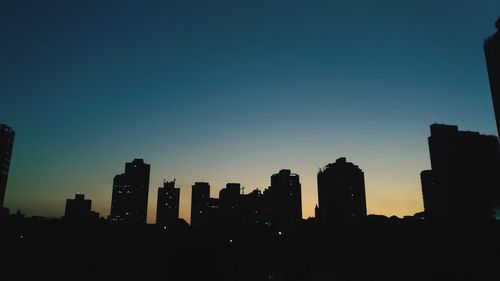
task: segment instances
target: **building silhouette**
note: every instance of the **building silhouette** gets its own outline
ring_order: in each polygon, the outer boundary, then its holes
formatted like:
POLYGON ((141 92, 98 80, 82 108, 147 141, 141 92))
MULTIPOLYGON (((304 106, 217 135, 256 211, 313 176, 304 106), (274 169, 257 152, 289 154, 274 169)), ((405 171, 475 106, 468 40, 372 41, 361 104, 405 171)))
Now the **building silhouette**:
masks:
POLYGON ((163 183, 163 187, 159 187, 158 190, 157 204, 156 223, 157 225, 166 226, 171 226, 176 224, 179 218, 180 189, 175 187, 175 180, 170 182, 166 181, 163 183))
POLYGON ((431 220, 462 221, 474 221, 492 219, 500 208, 500 160, 498 139, 494 136, 482 135, 477 132, 459 131, 457 126, 440 124, 430 125, 431 135, 428 139, 432 170, 421 172, 423 198, 426 216, 431 220))
POLYGON ((500 136, 500 16, 495 23, 497 30, 495 34, 488 38, 484 42, 484 49, 489 79, 490 88, 492 97, 496 121, 498 133, 498 136, 500 136))
POLYGON ((436 211, 441 206, 439 204, 435 204, 440 201, 436 198, 440 195, 435 192, 436 188, 436 184, 432 170, 425 170, 420 173, 420 175, 422 190, 425 217, 430 219, 436 216, 435 212, 440 213, 443 211, 436 211))
POLYGON ((97 221, 99 218, 99 214, 91 210, 92 200, 86 199, 84 194, 76 194, 74 199, 67 199, 66 202, 64 217, 63 219, 67 221, 78 222, 84 222, 97 221))
POLYGON ((200 228, 206 225, 208 217, 208 207, 210 196, 210 187, 209 183, 205 182, 196 182, 192 187, 191 215, 191 227, 196 228, 200 228))
POLYGON ((248 194, 241 194, 242 189, 240 183, 227 183, 226 186, 219 191, 219 198, 210 198, 210 187, 208 183, 202 182, 196 182, 192 187, 191 222, 191 226, 196 229, 211 227, 223 227, 241 225, 270 225, 269 210, 269 201, 263 193, 257 189, 254 190, 248 194))
POLYGON ((225 188, 221 189, 219 193, 220 209, 220 217, 221 221, 228 223, 232 223, 236 222, 240 220, 240 210, 239 206, 240 200, 240 195, 241 185, 238 183, 227 183, 225 188))
POLYGON ((249 225, 263 225, 269 221, 268 213, 263 194, 260 190, 256 189, 247 194, 240 193, 243 189, 239 183, 228 183, 219 193, 219 201, 220 205, 219 214, 219 222, 226 224, 235 224, 233 223, 249 225))
POLYGON ((125 173, 114 176, 110 219, 113 221, 129 223, 146 223, 150 172, 150 165, 143 162, 143 159, 135 159, 131 162, 127 162, 125 166, 125 173))
POLYGON ((269 196, 268 200, 270 216, 270 222, 271 226, 280 229, 284 229, 299 224, 302 220, 301 197, 301 186, 298 174, 293 174, 290 170, 284 169, 278 173, 271 176, 271 185, 265 195, 269 196))
POLYGON ((367 216, 364 173, 358 166, 346 161, 346 158, 338 158, 335 163, 328 164, 324 169, 320 169, 317 175, 318 187, 318 197, 319 205, 317 211, 318 220, 323 223, 349 223, 358 221, 367 216))
POLYGON ((269 216, 268 207, 265 200, 264 195, 260 190, 256 189, 251 192, 247 194, 241 194, 240 196, 238 208, 238 222, 249 225, 269 225, 269 216))
POLYGON ((12 153, 15 134, 14 130, 8 126, 0 123, 0 209, 3 209, 8 177, 12 153))
POLYGON ((207 201, 206 216, 205 215, 204 220, 202 223, 203 226, 220 226, 223 222, 224 224, 223 218, 221 215, 220 205, 220 201, 219 198, 211 198, 209 197, 207 201))

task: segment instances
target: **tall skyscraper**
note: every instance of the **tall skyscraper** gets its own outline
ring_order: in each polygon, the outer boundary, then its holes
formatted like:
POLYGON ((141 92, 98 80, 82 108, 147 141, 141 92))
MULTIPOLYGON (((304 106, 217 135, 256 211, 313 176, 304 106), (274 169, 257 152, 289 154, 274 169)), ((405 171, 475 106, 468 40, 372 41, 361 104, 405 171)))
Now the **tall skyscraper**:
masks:
POLYGON ((459 131, 457 126, 437 124, 432 124, 431 129, 431 135, 428 139, 432 171, 426 171, 421 174, 425 211, 430 219, 456 221, 464 220, 473 221, 490 219, 494 217, 500 206, 500 160, 498 139, 494 136, 482 135, 476 132, 459 131))
POLYGON ((319 221, 325 223, 350 223, 358 221, 367 216, 364 173, 358 166, 346 161, 346 158, 338 158, 335 163, 328 164, 325 168, 320 170, 317 175, 319 204, 318 209, 319 221))
POLYGON ((150 173, 150 165, 143 162, 143 159, 135 159, 131 162, 126 163, 125 168, 125 173, 114 176, 110 219, 117 222, 134 223, 146 223, 150 173))
POLYGON ((278 229, 285 228, 299 224, 302 219, 301 198, 301 186, 298 174, 293 174, 290 170, 284 169, 277 174, 271 175, 271 185, 269 188, 269 206, 271 226, 278 228, 278 229))
POLYGON ((158 190, 157 207, 156 224, 163 226, 170 226, 176 224, 178 220, 179 216, 180 189, 175 187, 175 180, 171 182, 165 181, 163 187, 159 187, 158 190))
POLYGON ((4 201, 6 190, 9 171, 15 133, 13 129, 6 125, 0 123, 0 209, 2 209, 4 205, 4 201))
POLYGON ((493 102, 498 134, 500 137, 500 16, 495 23, 497 30, 495 34, 488 38, 484 42, 484 49, 489 79, 490 88, 493 102))
POLYGON ((192 187, 191 215, 191 227, 196 228, 200 228, 206 225, 209 209, 208 211, 210 196, 210 187, 209 183, 205 182, 196 182, 192 187))
POLYGON ((99 217, 99 214, 91 210, 92 200, 86 199, 84 194, 76 194, 74 199, 67 199, 65 209, 64 220, 76 222, 84 222, 97 221, 99 217))

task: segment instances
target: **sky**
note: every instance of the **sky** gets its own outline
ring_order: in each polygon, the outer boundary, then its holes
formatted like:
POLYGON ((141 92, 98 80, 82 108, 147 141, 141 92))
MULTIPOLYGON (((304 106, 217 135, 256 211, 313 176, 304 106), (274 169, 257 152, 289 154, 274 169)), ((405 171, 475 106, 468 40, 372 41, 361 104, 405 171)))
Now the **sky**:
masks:
POLYGON ((461 129, 495 135, 496 130, 483 49, 483 40, 495 32, 494 23, 500 14, 500 0, 405 0, 280 1, 272 0, 233 1, 34 1, 0 1, 0 122, 11 126, 16 133, 5 203, 12 212, 18 209, 28 215, 58 217, 64 214, 65 201, 79 191, 92 201, 93 208, 105 217, 110 211, 113 176, 124 172, 125 163, 139 157, 151 165, 148 222, 154 224, 158 186, 173 178, 181 189, 180 216, 190 222, 191 186, 197 181, 210 182, 212 198, 229 182, 240 182, 247 192, 269 187, 271 175, 282 169, 290 169, 301 176, 303 218, 313 217, 317 198, 317 171, 342 156, 359 166, 365 174, 368 213, 390 216, 412 215, 423 210, 419 172, 430 167, 427 140, 430 123, 456 124, 461 129))

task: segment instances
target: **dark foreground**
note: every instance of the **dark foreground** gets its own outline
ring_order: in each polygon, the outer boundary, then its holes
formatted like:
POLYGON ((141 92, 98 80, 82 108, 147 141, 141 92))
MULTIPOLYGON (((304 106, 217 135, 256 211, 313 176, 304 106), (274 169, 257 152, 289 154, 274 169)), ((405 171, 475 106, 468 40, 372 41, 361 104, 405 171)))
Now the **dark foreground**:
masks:
POLYGON ((21 223, 3 222, 0 227, 1 239, 0 280, 23 280, 34 277, 38 280, 66 279, 70 280, 290 280, 351 280, 355 281, 406 280, 500 280, 500 223, 480 224, 434 225, 421 221, 388 220, 367 223, 349 227, 320 227, 312 222, 306 222, 301 227, 281 233, 267 228, 239 227, 208 229, 204 231, 194 231, 182 224, 165 230, 151 225, 139 227, 110 225, 106 223, 90 225, 73 225, 55 221, 25 221, 21 223))

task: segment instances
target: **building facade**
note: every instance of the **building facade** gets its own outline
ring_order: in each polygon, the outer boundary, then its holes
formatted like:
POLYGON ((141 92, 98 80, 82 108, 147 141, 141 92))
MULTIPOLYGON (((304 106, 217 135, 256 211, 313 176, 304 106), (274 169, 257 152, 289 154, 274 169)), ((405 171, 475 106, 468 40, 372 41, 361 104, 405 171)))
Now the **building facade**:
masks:
POLYGON ((15 133, 13 129, 6 125, 0 123, 0 209, 3 208, 6 190, 9 171, 14 141, 15 133))
POLYGON ((176 224, 179 218, 180 189, 175 187, 175 180, 171 182, 165 181, 163 187, 159 187, 158 190, 157 204, 156 223, 157 225, 166 226, 171 226, 176 224))
POLYGON ((227 183, 225 188, 222 188, 219 193, 220 209, 220 220, 227 223, 232 223, 236 222, 240 220, 240 206, 241 193, 240 195, 241 185, 238 183, 227 183))
POLYGON ((338 158, 335 163, 329 164, 318 172, 317 176, 318 186, 318 201, 319 205, 317 211, 317 219, 323 223, 349 223, 356 222, 366 217, 367 213, 366 206, 365 183, 363 171, 358 166, 346 161, 346 158, 338 158))
POLYGON ((498 136, 500 136, 500 16, 496 21, 495 25, 497 29, 496 33, 485 40, 483 45, 484 49, 489 79, 490 88, 492 97, 496 121, 498 133, 498 136))
POLYGON ((191 215, 191 227, 196 228, 200 228, 206 225, 208 218, 208 212, 209 212, 208 208, 210 197, 210 187, 209 183, 205 182, 196 182, 192 187, 191 215))
POLYGON ((297 225, 301 222, 302 218, 301 195, 301 186, 299 176, 300 175, 292 173, 290 170, 284 169, 278 173, 271 176, 271 184, 266 195, 268 198, 270 217, 270 222, 271 226, 279 229, 283 229, 297 225))
POLYGON ((434 179, 433 170, 425 170, 420 173, 420 177, 422 189, 423 201, 425 217, 429 219, 434 219, 436 215, 435 213, 441 213, 437 210, 440 206, 435 203, 441 201, 438 198, 439 194, 435 192, 436 188, 436 184, 434 179))
POLYGON ((238 214, 239 222, 249 225, 267 225, 269 221, 269 216, 268 211, 267 213, 268 208, 265 203, 265 199, 263 194, 260 190, 256 189, 251 192, 247 194, 241 194, 238 207, 238 214))
POLYGON ((67 199, 66 202, 64 218, 65 221, 78 222, 86 222, 97 221, 99 218, 99 214, 91 210, 92 202, 91 200, 85 198, 85 194, 76 194, 74 199, 67 199))
POLYGON ((114 176, 110 219, 115 222, 134 223, 146 223, 147 213, 150 172, 150 165, 145 163, 142 159, 135 159, 131 162, 127 162, 125 166, 125 173, 114 176))
POLYGON ((500 206, 500 160, 498 139, 494 136, 482 135, 477 132, 459 131, 457 126, 440 124, 432 124, 431 129, 431 135, 428 140, 432 171, 425 171, 422 175, 422 189, 424 197, 424 205, 426 214, 431 219, 453 221, 475 221, 493 219, 500 206))

